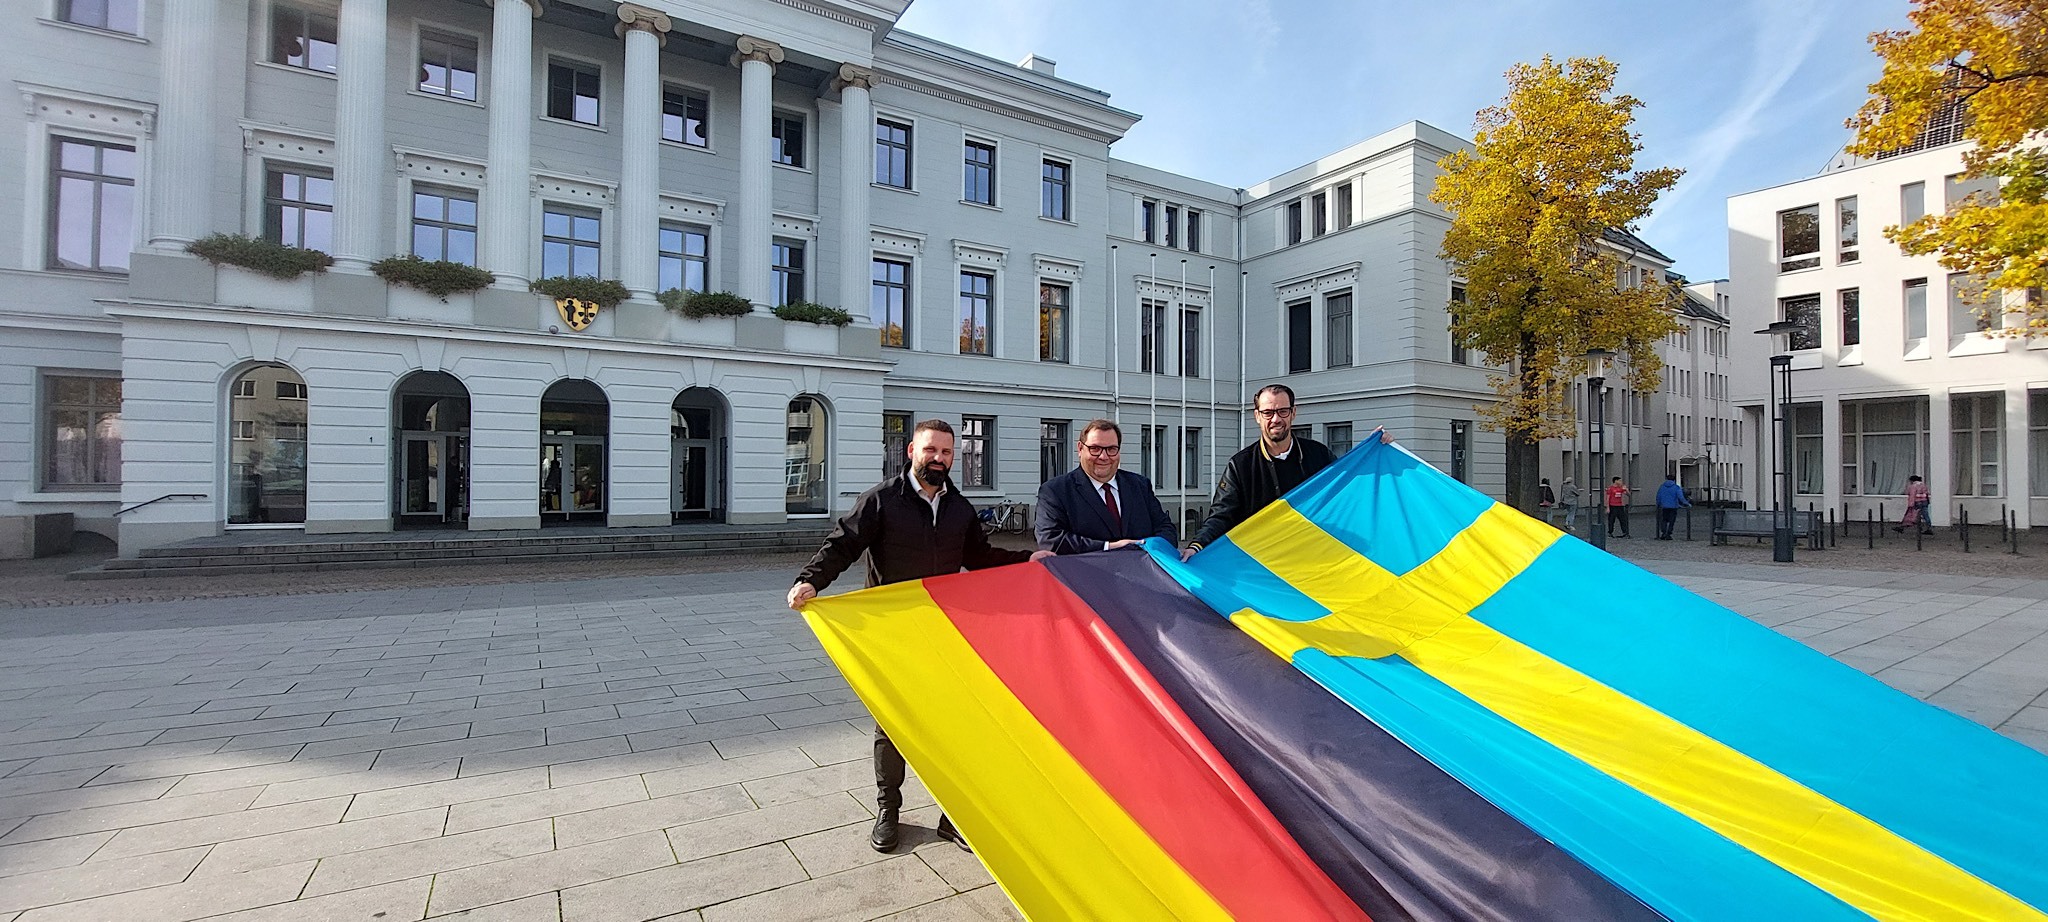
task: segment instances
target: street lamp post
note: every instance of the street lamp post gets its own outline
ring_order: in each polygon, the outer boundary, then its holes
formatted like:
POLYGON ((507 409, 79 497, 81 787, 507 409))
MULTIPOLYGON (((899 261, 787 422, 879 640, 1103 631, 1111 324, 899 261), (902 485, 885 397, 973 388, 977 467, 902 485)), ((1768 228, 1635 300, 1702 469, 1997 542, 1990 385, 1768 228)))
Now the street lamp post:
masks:
POLYGON ((1662 472, 1675 480, 1675 475, 1670 463, 1669 449, 1674 439, 1673 434, 1665 433, 1659 436, 1662 447, 1662 472))
POLYGON ((1771 411, 1776 413, 1778 451, 1773 455, 1777 478, 1774 499, 1773 561, 1788 563, 1794 561, 1793 492, 1793 428, 1791 394, 1791 372, 1790 337, 1803 327, 1795 321, 1781 320, 1755 333, 1770 336, 1776 353, 1769 359, 1771 367, 1769 388, 1772 401, 1771 411))
POLYGON ((1606 527, 1602 519, 1604 512, 1602 499, 1607 479, 1606 473, 1604 415, 1604 384, 1608 364, 1615 353, 1609 350, 1596 348, 1585 353, 1588 364, 1588 399, 1591 410, 1594 471, 1586 495, 1595 498, 1590 525, 1593 546, 1604 550, 1606 546, 1606 527))
POLYGON ((1715 443, 1708 441, 1703 444, 1707 475, 1705 494, 1710 504, 1715 498, 1718 471, 1714 456, 1715 443))

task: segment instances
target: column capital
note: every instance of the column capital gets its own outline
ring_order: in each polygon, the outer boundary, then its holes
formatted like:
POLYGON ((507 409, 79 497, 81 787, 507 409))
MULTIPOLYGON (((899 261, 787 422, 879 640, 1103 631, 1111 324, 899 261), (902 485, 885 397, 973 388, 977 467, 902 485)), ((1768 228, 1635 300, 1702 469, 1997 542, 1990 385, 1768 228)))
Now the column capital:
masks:
POLYGON ((736 41, 736 52, 732 60, 734 66, 749 61, 758 61, 774 65, 782 63, 785 59, 785 51, 781 45, 764 39, 742 35, 736 41))
POLYGON ((545 0, 486 0, 488 5, 525 4, 534 18, 540 18, 545 13, 545 0))
POLYGON ((672 27, 672 22, 667 15, 658 11, 630 3, 622 3, 617 10, 617 16, 620 21, 615 27, 615 34, 622 38, 630 31, 638 30, 650 32, 665 45, 666 34, 672 27))
POLYGON ((838 68, 832 85, 835 91, 851 87, 872 91, 876 83, 876 73, 872 70, 849 63, 844 63, 838 68))

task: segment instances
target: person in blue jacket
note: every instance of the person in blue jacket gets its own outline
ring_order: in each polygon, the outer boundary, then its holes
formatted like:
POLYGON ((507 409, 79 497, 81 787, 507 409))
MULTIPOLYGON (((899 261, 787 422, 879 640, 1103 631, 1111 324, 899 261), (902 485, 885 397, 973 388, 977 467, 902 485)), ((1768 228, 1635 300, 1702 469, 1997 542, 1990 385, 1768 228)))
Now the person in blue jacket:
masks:
POLYGON ((1658 517, 1658 540, 1672 540, 1673 533, 1679 508, 1691 506, 1682 486, 1677 483, 1674 477, 1668 476, 1657 491, 1658 517))

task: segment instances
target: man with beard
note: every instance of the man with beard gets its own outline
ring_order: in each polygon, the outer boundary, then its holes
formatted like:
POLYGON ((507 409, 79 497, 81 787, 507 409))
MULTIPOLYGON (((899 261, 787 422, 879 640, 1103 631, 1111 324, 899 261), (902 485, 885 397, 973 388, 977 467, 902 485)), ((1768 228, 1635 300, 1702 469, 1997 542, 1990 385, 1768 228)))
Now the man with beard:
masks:
MULTIPOLYGON (((940 419, 918 422, 907 450, 909 468, 861 494, 787 592, 787 605, 798 611, 864 553, 868 555, 866 587, 876 586, 1022 562, 1050 555, 1046 552, 998 549, 990 545, 973 506, 951 486, 948 474, 953 463, 955 439, 952 427, 940 419)), ((899 839, 898 818, 906 763, 879 723, 874 734, 873 758, 877 789, 878 817, 871 833, 871 845, 879 852, 893 851, 899 839)), ((966 842, 943 815, 935 834, 965 849, 966 842)))
MULTIPOLYGON (((1254 413, 1260 429, 1260 440, 1233 455, 1217 483, 1209 515, 1181 555, 1183 561, 1333 462, 1336 454, 1323 443, 1293 434, 1292 426, 1295 416, 1295 396, 1287 385, 1274 384, 1263 387, 1255 394, 1254 413)), ((1385 443, 1392 443, 1391 435, 1378 428, 1372 433, 1385 443)))

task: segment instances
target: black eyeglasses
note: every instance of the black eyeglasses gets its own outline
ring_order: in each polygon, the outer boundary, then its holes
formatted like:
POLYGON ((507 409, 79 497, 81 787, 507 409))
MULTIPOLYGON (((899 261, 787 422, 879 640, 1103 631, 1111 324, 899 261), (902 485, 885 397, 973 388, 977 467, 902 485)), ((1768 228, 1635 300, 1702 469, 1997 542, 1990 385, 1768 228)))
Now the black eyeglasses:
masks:
POLYGON ((1258 409, 1254 412, 1261 418, 1266 419, 1270 419, 1290 417, 1294 414, 1295 408, 1289 407, 1266 409, 1258 409))
POLYGON ((1120 454, 1120 446, 1116 445, 1105 446, 1089 445, 1084 444, 1082 447, 1088 454, 1099 457, 1108 456, 1115 456, 1120 454))

